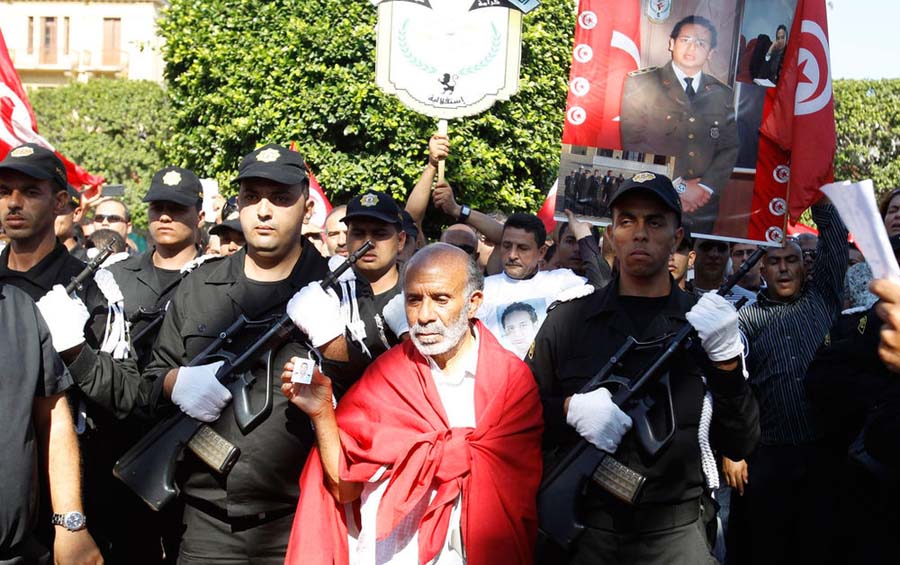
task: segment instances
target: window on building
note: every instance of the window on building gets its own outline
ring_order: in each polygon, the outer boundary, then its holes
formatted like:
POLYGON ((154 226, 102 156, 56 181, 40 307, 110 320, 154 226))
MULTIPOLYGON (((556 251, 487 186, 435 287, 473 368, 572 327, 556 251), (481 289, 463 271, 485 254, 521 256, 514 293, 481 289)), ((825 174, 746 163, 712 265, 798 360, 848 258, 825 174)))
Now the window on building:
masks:
POLYGON ((27 33, 28 35, 27 52, 30 55, 34 53, 34 17, 28 17, 28 28, 27 33))
POLYGON ((121 18, 103 18, 103 49, 101 61, 102 65, 107 66, 115 66, 120 64, 121 56, 121 18))
POLYGON ((39 54, 39 62, 42 64, 57 64, 58 45, 57 40, 57 18, 53 17, 42 17, 41 22, 40 49, 39 54))
POLYGON ((613 150, 607 149, 598 149, 597 154, 597 156, 602 157, 607 157, 612 158, 613 156, 613 150))
POLYGON ((587 153, 587 147, 583 146, 572 145, 571 149, 571 153, 574 155, 586 155, 587 153))
POLYGON ((70 17, 63 17, 63 55, 69 55, 70 51, 70 17))

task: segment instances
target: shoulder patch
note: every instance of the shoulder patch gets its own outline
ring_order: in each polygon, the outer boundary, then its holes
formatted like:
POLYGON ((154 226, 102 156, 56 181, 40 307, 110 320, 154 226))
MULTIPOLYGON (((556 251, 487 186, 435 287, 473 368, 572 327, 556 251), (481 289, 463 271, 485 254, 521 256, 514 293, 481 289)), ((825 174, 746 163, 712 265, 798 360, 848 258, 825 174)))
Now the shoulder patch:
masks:
POLYGON ((596 289, 592 284, 585 284, 583 285, 569 288, 564 290, 557 295, 553 303, 550 304, 547 309, 548 312, 555 308, 557 305, 586 297, 594 293, 596 289))
POLYGON ((661 67, 656 66, 648 67, 629 72, 627 76, 638 76, 652 72, 657 70, 661 67))
POLYGON ((205 255, 202 255, 193 259, 183 266, 180 271, 183 275, 191 272, 201 265, 210 262, 214 262, 225 258, 224 256, 212 254, 205 255))

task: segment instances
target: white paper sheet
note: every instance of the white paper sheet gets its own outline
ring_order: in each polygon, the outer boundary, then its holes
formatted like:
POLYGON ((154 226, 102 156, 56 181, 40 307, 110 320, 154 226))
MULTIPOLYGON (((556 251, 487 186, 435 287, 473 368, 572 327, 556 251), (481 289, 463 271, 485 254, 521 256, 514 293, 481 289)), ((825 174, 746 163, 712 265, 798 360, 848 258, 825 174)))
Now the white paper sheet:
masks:
POLYGON ((867 179, 856 183, 846 181, 827 184, 821 188, 831 201, 862 252, 875 278, 892 278, 900 281, 900 270, 876 203, 872 181, 867 179))

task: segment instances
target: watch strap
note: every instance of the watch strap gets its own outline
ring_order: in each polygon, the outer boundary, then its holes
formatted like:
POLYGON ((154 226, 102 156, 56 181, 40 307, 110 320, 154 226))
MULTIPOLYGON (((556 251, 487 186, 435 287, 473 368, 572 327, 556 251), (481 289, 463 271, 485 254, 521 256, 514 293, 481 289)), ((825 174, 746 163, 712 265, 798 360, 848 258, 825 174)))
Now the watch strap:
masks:
POLYGON ((467 205, 461 205, 460 212, 456 222, 465 224, 469 218, 471 214, 471 208, 467 205))

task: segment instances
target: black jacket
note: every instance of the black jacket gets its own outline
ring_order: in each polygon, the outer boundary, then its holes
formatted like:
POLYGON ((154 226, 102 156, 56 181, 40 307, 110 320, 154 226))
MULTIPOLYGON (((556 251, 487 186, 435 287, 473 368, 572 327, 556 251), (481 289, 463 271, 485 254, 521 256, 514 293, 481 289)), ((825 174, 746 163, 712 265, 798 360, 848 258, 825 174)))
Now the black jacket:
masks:
MULTIPOLYGON (((295 328, 284 345, 275 349, 271 377, 275 388, 273 413, 258 427, 245 436, 237 426, 232 403, 227 406, 211 427, 242 450, 241 455, 225 480, 189 454, 180 466, 178 476, 184 494, 217 506, 233 517, 254 515, 264 512, 287 511, 295 507, 299 493, 297 478, 314 440, 314 433, 307 417, 279 392, 282 365, 293 356, 307 357, 306 337, 295 328)), ((150 402, 162 413, 178 410, 161 394, 164 377, 169 370, 187 365, 221 332, 242 315, 254 320, 284 315, 287 301, 307 283, 323 279, 327 272, 327 261, 309 244, 304 241, 302 254, 289 277, 276 283, 260 283, 247 280, 243 270, 246 253, 244 249, 222 260, 202 265, 181 283, 169 307, 149 364, 143 376, 152 387, 150 402)), ((266 356, 264 352, 249 369, 255 381, 249 393, 254 410, 263 406, 266 374, 266 356)), ((237 336, 228 351, 239 354, 267 328, 255 331, 249 330, 237 336)))
MULTIPOLYGON (((695 298, 674 286, 663 309, 657 313, 642 334, 636 332, 618 296, 618 277, 607 287, 581 299, 558 304, 550 311, 526 360, 537 379, 543 402, 545 423, 545 447, 551 460, 560 456, 580 438, 567 423, 563 409, 565 399, 574 394, 604 365, 630 334, 643 341, 675 333, 686 321, 684 314, 695 304, 695 298)), ((710 437, 712 448, 735 460, 743 459, 755 446, 759 433, 757 404, 739 368, 726 372, 716 369, 696 347, 691 353, 683 349, 674 355, 668 366, 676 421, 676 434, 671 444, 654 459, 645 454, 630 431, 625 437, 615 455, 618 460, 647 477, 639 504, 674 503, 699 497, 704 484, 700 461, 698 426, 705 387, 700 377, 705 376, 713 396, 714 408, 710 437)), ((620 376, 631 378, 657 354, 657 350, 626 356, 620 376)), ((598 487, 590 485, 585 508, 599 508, 611 503, 611 498, 598 487)), ((653 398, 662 402, 660 389, 652 389, 653 398)))

